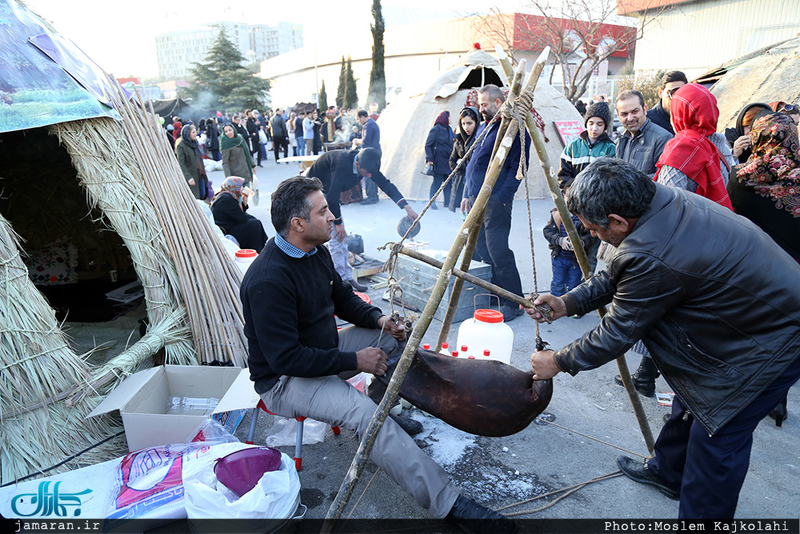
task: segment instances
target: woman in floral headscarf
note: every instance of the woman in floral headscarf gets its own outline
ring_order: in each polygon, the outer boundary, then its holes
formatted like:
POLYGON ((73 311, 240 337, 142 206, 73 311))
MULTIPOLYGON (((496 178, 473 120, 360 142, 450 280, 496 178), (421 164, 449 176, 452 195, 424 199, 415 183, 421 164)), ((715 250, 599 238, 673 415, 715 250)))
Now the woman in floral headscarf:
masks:
POLYGON ((773 238, 775 242, 800 263, 800 159, 797 127, 790 116, 782 113, 773 113, 756 120, 749 135, 753 152, 746 162, 735 167, 735 173, 728 185, 729 194, 736 212, 751 220, 773 238))
MULTIPOLYGON (((737 213, 749 219, 763 230, 784 250, 800 263, 800 163, 798 130, 791 116, 783 113, 772 113, 755 120, 749 135, 752 152, 748 160, 734 168, 735 173, 728 185, 729 196, 737 213)), ((787 416, 787 399, 785 396, 769 415, 775 419, 778 427, 787 416)))
POLYGON ((225 233, 233 236, 238 242, 241 249, 253 249, 260 253, 268 238, 261 221, 245 212, 248 208, 247 201, 247 195, 244 188, 244 178, 233 176, 225 179, 220 190, 214 197, 211 204, 211 209, 215 222, 225 233))

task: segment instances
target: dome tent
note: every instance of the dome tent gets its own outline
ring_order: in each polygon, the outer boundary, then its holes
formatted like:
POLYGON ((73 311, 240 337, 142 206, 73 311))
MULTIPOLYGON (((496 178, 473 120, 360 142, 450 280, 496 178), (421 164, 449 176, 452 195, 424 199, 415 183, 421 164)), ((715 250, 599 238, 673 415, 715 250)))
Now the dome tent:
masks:
MULTIPOLYGON (((442 111, 450 111, 451 127, 457 126, 458 114, 465 105, 469 92, 490 82, 501 87, 507 85, 502 68, 498 60, 483 50, 474 50, 459 60, 457 65, 440 75, 434 81, 420 80, 418 89, 404 89, 381 114, 378 121, 381 131, 382 171, 407 198, 427 199, 430 185, 430 177, 422 174, 425 157, 425 141, 437 115, 442 111)), ((535 92, 534 107, 545 123, 546 146, 551 163, 556 166, 564 147, 554 125, 555 121, 582 121, 580 114, 564 96, 540 79, 535 92)), ((549 192, 543 172, 532 149, 529 155, 528 177, 531 197, 548 197, 549 192)), ((524 187, 520 187, 516 198, 525 198, 524 187)))

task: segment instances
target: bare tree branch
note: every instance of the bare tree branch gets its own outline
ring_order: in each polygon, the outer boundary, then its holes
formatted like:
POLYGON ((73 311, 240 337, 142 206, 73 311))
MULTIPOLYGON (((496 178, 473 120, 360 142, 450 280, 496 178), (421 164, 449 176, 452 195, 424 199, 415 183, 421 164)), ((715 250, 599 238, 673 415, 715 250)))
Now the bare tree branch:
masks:
POLYGON ((492 8, 489 15, 479 17, 478 33, 504 44, 512 58, 523 50, 542 50, 547 46, 551 47, 554 63, 550 75, 550 84, 557 66, 562 74, 565 96, 574 103, 583 95, 596 68, 615 54, 630 48, 642 37, 643 31, 661 12, 664 8, 644 9, 639 12, 640 18, 637 26, 627 26, 617 21, 616 8, 617 0, 527 0, 530 13, 502 14, 497 7, 492 8))

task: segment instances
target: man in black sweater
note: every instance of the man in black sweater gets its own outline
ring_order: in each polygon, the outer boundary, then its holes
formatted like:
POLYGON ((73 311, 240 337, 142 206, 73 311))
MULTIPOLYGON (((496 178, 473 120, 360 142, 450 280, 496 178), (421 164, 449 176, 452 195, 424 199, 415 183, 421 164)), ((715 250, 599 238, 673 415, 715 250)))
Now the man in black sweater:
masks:
MULTIPOLYGON (((387 368, 387 352, 403 351, 405 328, 360 299, 335 271, 329 252, 322 245, 330 239, 334 216, 328 208, 321 183, 318 179, 298 176, 282 182, 272 195, 271 217, 277 233, 249 268, 242 283, 241 290, 246 335, 249 343, 249 369, 256 388, 269 411, 283 417, 303 416, 355 430, 361 439, 377 407, 372 400, 340 378, 338 374, 362 371, 382 376, 387 368), (337 331, 334 313, 354 326, 337 331)), ((435 518, 449 518, 464 528, 480 529, 475 531, 514 532, 517 526, 511 520, 462 496, 442 468, 416 446, 412 439, 391 418, 387 418, 378 434, 370 458, 435 518)))
POLYGON ((329 246, 336 270, 343 279, 358 291, 365 291, 367 288, 358 283, 353 276, 352 269, 347 260, 348 254, 346 233, 341 215, 340 194, 356 186, 363 177, 369 178, 401 208, 405 210, 411 220, 416 219, 418 215, 409 205, 395 185, 380 172, 380 153, 377 149, 368 147, 361 150, 335 150, 327 152, 317 159, 307 172, 306 176, 319 178, 323 185, 323 191, 327 199, 329 207, 335 218, 333 235, 329 246))

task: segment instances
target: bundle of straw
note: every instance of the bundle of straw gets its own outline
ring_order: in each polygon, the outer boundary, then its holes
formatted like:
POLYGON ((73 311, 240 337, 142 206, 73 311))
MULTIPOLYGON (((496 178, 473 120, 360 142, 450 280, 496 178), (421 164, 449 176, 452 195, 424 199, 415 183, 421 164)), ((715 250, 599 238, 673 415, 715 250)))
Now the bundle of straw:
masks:
MULTIPOLYGON (((151 329, 164 330, 159 325, 176 311, 185 309, 179 288, 180 282, 152 201, 144 186, 142 177, 118 123, 108 117, 53 125, 50 129, 69 152, 80 183, 86 190, 89 206, 100 208, 114 230, 123 240, 131 256, 138 276, 143 285, 151 329)), ((195 364, 195 352, 190 335, 182 337, 178 337, 164 345, 167 364, 195 364)), ((131 365, 117 365, 128 372, 161 348, 157 347, 150 354, 137 350, 132 353, 142 354, 142 360, 127 362, 131 365)))
POLYGON ((54 312, 31 281, 19 254, 19 242, 8 221, 0 215, 0 483, 11 481, 54 465, 70 454, 98 441, 117 430, 109 418, 85 419, 93 404, 86 401, 70 408, 60 401, 82 389, 90 377, 90 370, 84 360, 72 352, 56 320, 54 312))
POLYGON ((146 113, 143 102, 132 103, 119 85, 115 83, 111 97, 113 106, 123 119, 120 125, 153 204, 180 281, 180 292, 187 309, 190 327, 200 362, 229 361, 240 367, 246 366, 246 341, 243 331, 244 320, 238 293, 242 277, 192 195, 181 170, 152 109, 146 113))

